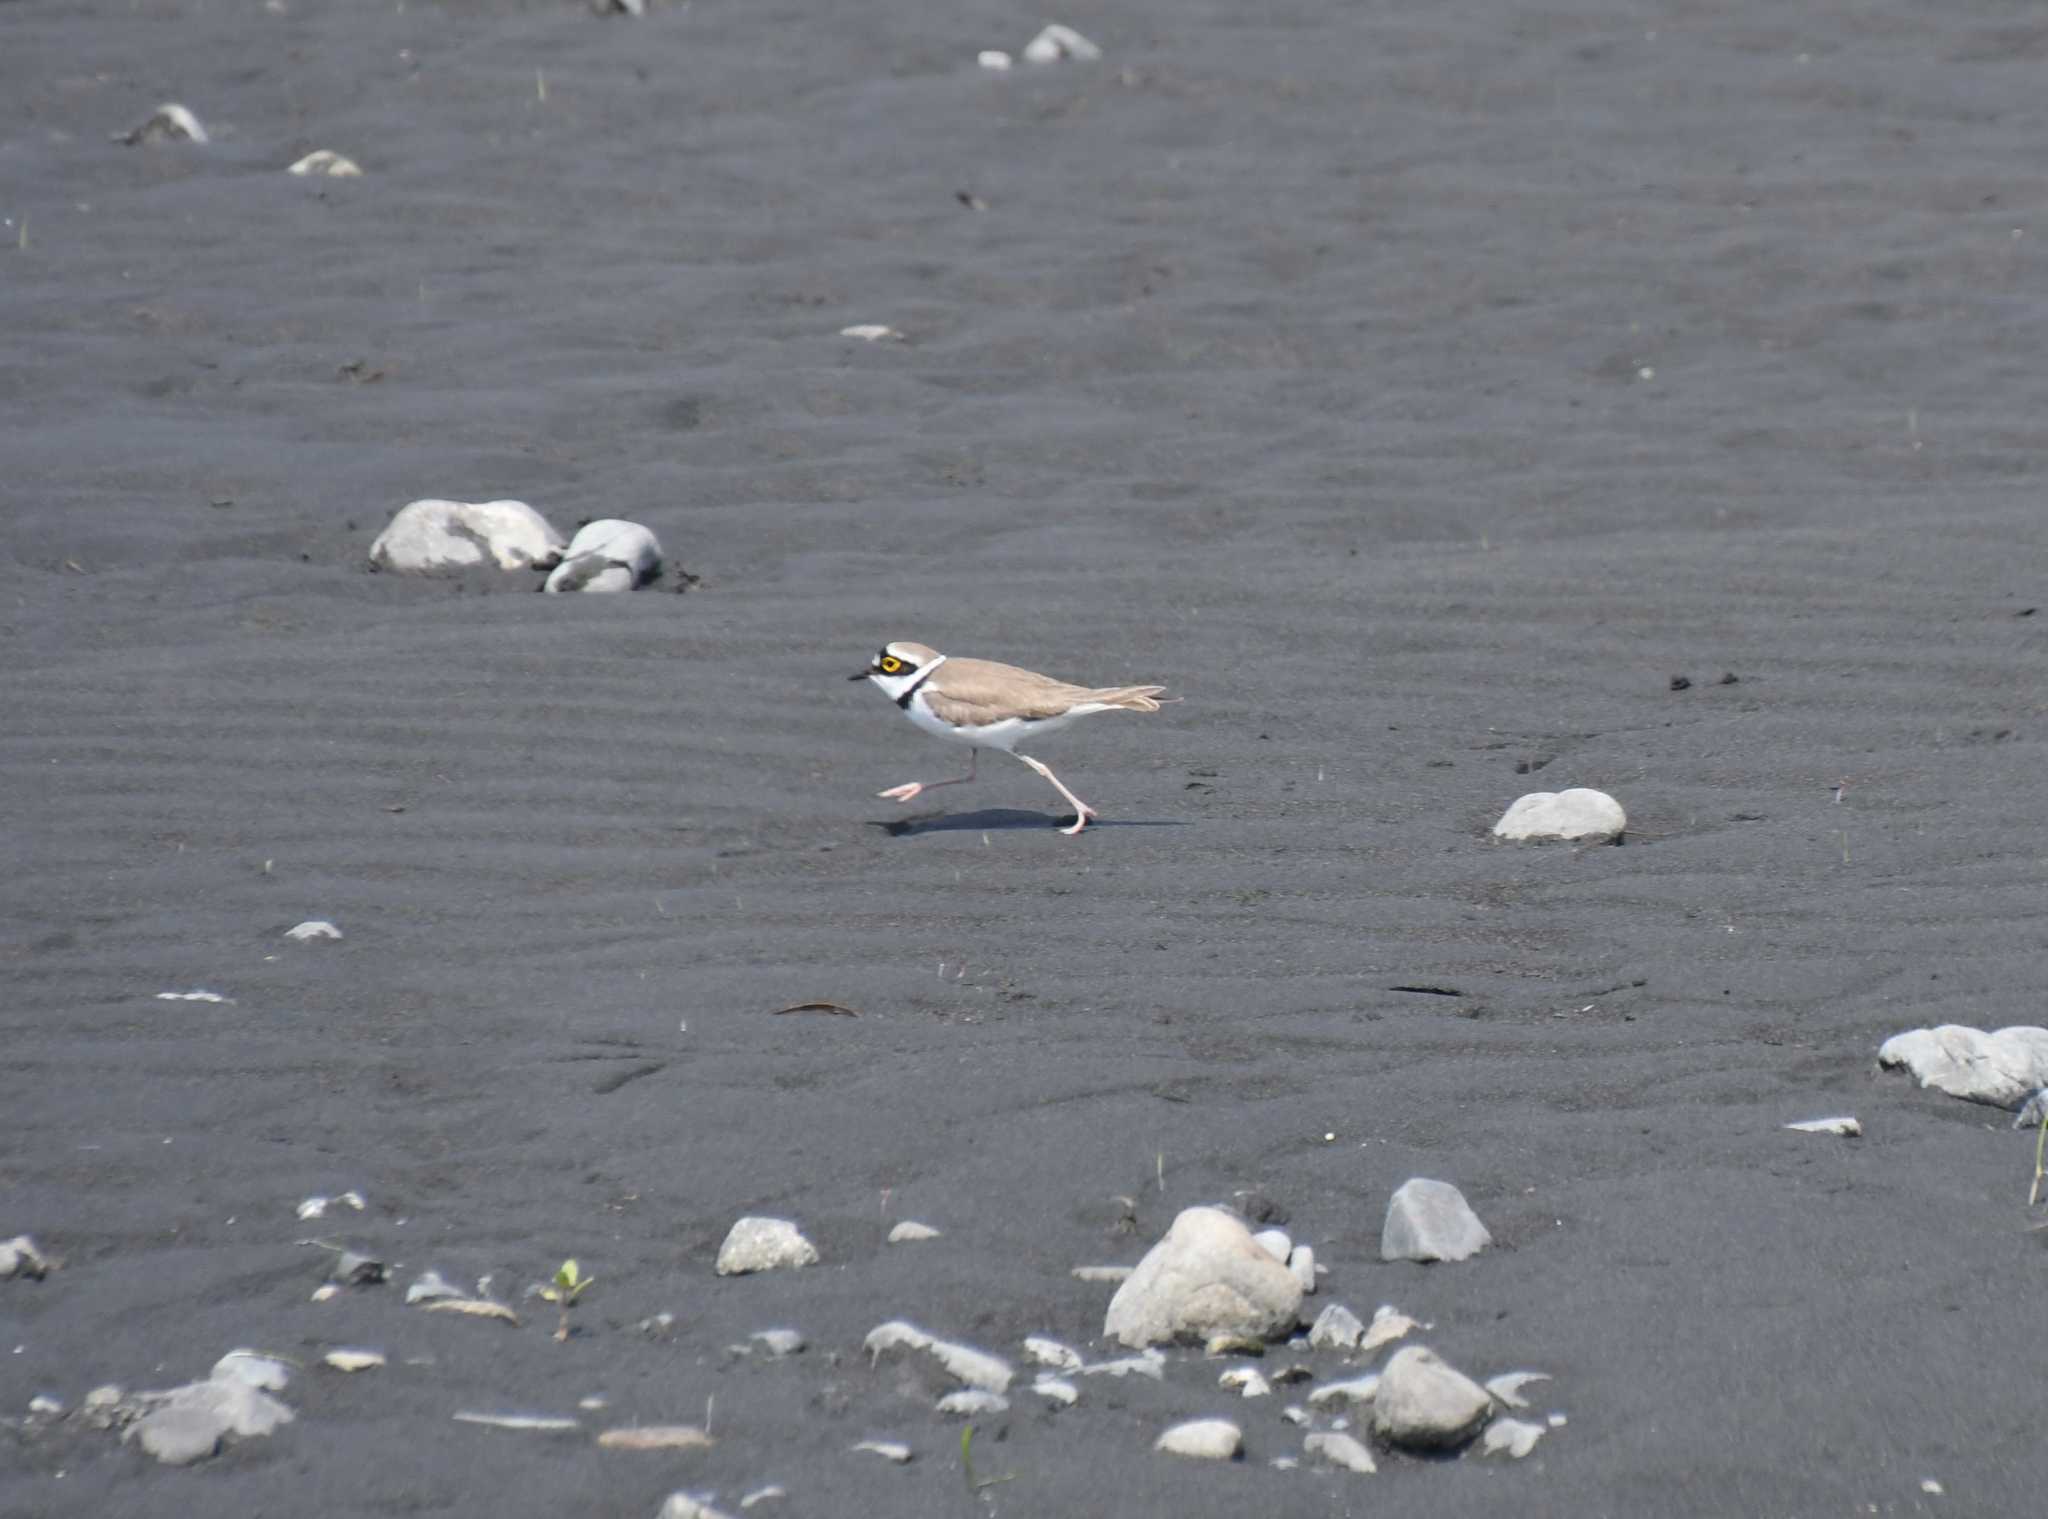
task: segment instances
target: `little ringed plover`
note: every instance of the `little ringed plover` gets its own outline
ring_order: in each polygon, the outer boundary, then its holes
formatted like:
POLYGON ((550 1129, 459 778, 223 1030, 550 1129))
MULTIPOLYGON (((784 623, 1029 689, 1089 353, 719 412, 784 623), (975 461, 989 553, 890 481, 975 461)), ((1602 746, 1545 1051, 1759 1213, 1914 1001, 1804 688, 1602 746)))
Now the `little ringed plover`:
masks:
POLYGON ((1078 834, 1097 813, 1072 793, 1042 762, 1015 749, 1021 741, 1058 731, 1087 714, 1111 710, 1158 711, 1165 688, 1156 684, 1093 688, 1069 684, 1016 666, 975 659, 949 657, 916 642, 899 641, 886 644, 852 680, 870 680, 891 698, 912 722, 930 734, 970 746, 970 765, 967 775, 933 782, 911 782, 877 793, 883 798, 908 803, 926 790, 975 780, 977 751, 984 746, 1011 754, 1049 781, 1076 810, 1075 822, 1062 833, 1078 834))

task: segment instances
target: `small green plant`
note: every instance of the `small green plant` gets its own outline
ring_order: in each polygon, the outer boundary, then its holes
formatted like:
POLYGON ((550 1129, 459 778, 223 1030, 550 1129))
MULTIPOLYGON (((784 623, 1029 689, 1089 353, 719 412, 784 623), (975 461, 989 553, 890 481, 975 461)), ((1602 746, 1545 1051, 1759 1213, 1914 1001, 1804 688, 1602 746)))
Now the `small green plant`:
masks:
POLYGON ((573 1258, 563 1262, 554 1274, 551 1284, 541 1290, 542 1299, 557 1304, 560 1315, 558 1327, 554 1337, 559 1342, 565 1342, 571 1334, 571 1311, 575 1303, 595 1279, 582 1275, 578 1262, 573 1258))
POLYGON ((1014 1473, 978 1480, 975 1475, 971 1451, 975 1427, 970 1423, 963 1428, 961 1444, 961 1455, 963 1471, 969 1493, 979 1495, 983 1490, 1015 1479, 1014 1473))

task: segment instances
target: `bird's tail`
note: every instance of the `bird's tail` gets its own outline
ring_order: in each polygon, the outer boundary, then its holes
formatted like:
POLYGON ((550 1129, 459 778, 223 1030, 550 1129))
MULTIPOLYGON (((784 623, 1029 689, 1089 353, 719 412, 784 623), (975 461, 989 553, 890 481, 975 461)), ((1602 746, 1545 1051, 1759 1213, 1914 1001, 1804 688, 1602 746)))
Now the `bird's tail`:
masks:
POLYGON ((1163 701, 1174 701, 1180 698, 1164 697, 1166 687, 1159 685, 1135 685, 1120 687, 1094 689, 1089 694, 1089 699, 1105 706, 1141 712, 1158 711, 1163 701))

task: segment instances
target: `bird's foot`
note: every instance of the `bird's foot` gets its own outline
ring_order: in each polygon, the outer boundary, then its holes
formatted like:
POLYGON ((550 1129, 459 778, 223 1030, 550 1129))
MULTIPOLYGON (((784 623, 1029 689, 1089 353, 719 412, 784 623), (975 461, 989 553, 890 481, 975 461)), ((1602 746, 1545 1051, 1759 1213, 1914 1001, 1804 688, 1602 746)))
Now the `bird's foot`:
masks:
POLYGON ((893 800, 904 803, 914 800, 925 788, 925 783, 912 782, 897 786, 877 793, 879 798, 893 800))
POLYGON ((1074 824, 1059 831, 1068 836, 1077 835, 1084 829, 1089 821, 1099 819, 1099 814, 1091 807, 1083 804, 1079 807, 1074 824))

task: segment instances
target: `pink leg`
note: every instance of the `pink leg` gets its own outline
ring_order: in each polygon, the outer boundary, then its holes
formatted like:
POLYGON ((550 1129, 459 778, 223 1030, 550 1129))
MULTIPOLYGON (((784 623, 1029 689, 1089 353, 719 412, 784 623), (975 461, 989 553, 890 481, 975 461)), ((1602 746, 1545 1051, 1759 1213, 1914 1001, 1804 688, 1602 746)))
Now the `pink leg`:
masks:
POLYGON ((978 760, 978 750, 970 748, 970 765, 968 773, 964 776, 930 783, 914 782, 891 788, 877 794, 881 798, 908 803, 924 792, 948 785, 968 783, 975 780, 978 760))
POLYGON ((1091 819, 1098 819, 1098 814, 1069 790, 1046 765, 1029 756, 1019 753, 1013 756, 1026 764, 1053 785, 1076 810, 1076 819, 1073 826, 1059 830, 1066 835, 1077 835, 1091 819))

